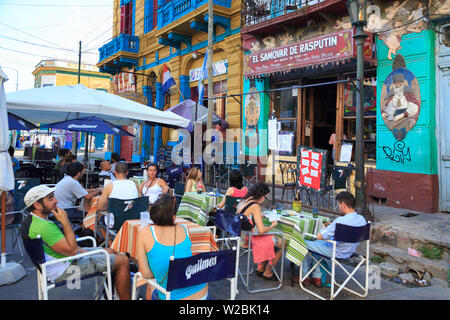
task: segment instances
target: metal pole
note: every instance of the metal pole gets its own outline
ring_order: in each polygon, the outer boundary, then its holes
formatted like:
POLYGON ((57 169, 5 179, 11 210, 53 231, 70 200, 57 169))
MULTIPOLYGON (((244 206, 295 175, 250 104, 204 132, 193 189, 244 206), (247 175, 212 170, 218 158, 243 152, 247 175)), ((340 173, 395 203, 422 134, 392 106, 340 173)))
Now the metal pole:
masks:
MULTIPOLYGON (((213 0, 208 0, 208 54, 207 58, 208 78, 208 98, 213 98, 213 71, 212 67, 213 63, 213 32, 214 28, 213 19, 214 12, 213 11, 213 0)), ((214 99, 208 99, 208 108, 207 127, 207 131, 206 142, 211 144, 212 137, 211 133, 212 125, 212 115, 214 107, 214 99)), ((205 171, 205 180, 208 181, 210 180, 209 173, 206 169, 205 171)))
MULTIPOLYGON (((214 27, 213 22, 213 0, 208 0, 208 54, 207 58, 208 78, 208 98, 213 98, 213 71, 212 67, 213 57, 212 58, 213 52, 213 31, 214 27)), ((208 130, 212 128, 212 116, 214 105, 214 99, 208 99, 208 111, 207 128, 208 130)), ((209 140, 212 137, 208 136, 209 140)))
MULTIPOLYGON (((77 154, 78 144, 77 146, 78 135, 78 131, 72 133, 72 148, 71 152, 76 156, 77 154)), ((78 73, 78 84, 80 84, 81 80, 81 51, 82 41, 79 41, 79 54, 78 73)), ((79 118, 79 114, 78 111, 76 114, 76 118, 79 118)))
POLYGON ((356 144, 355 155, 356 169, 355 182, 356 204, 356 208, 361 209, 360 213, 365 214, 367 210, 366 205, 365 197, 364 174, 364 158, 363 154, 364 142, 364 119, 363 92, 364 88, 363 84, 364 70, 364 54, 363 49, 364 45, 364 41, 367 37, 363 30, 362 26, 357 26, 357 32, 354 36, 357 47, 357 81, 358 85, 356 107, 356 144))
POLYGON ((1 267, 4 267, 6 262, 6 211, 6 191, 1 192, 1 239, 2 243, 1 248, 1 267))

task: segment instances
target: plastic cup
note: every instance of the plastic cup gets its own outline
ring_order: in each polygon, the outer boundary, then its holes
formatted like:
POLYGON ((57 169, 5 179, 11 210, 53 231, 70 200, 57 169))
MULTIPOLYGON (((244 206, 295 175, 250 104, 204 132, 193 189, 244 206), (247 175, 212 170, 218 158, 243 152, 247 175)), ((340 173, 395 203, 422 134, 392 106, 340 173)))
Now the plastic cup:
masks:
POLYGON ((150 221, 150 216, 149 212, 142 212, 141 211, 140 216, 141 227, 144 227, 148 225, 150 221))
POLYGON ((318 208, 313 208, 312 210, 313 218, 318 218, 319 211, 318 208))

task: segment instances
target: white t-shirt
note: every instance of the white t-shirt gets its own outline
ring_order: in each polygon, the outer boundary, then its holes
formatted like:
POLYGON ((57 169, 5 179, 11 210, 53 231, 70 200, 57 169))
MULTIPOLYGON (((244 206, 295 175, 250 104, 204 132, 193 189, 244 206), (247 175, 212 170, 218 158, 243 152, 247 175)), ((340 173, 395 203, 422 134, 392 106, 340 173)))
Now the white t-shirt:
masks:
POLYGON ((66 175, 61 181, 57 183, 55 187, 56 189, 54 194, 56 199, 58 200, 58 208, 64 209, 70 207, 76 206, 76 201, 81 198, 82 198, 89 193, 83 188, 79 182, 70 176, 66 175))

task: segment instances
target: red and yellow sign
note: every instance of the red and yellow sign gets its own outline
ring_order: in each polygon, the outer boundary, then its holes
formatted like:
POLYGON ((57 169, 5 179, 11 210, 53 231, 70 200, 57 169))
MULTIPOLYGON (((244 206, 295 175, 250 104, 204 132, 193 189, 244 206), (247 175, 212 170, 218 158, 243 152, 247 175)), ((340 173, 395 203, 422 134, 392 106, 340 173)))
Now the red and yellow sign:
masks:
MULTIPOLYGON (((292 69, 306 67, 316 65, 322 65, 355 58, 356 54, 356 47, 353 38, 353 29, 349 29, 298 42, 256 52, 245 56, 244 76, 249 77, 283 71, 289 71, 292 69)), ((366 59, 372 58, 372 38, 370 37, 366 41, 364 51, 366 59)))

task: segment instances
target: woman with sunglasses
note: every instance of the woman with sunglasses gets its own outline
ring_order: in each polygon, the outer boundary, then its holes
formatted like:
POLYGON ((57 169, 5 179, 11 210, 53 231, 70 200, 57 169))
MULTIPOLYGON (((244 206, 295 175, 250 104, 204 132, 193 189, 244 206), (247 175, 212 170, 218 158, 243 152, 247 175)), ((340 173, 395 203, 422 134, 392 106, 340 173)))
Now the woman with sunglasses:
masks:
POLYGON ((156 201, 161 194, 166 194, 170 189, 166 182, 161 178, 157 178, 158 170, 158 166, 155 164, 150 164, 147 168, 148 179, 139 186, 143 196, 148 196, 149 200, 150 206, 156 201))
MULTIPOLYGON (((255 227, 259 234, 265 234, 277 226, 277 221, 273 221, 270 226, 265 226, 262 220, 261 205, 266 199, 270 191, 267 185, 262 182, 257 182, 256 184, 252 185, 248 191, 247 196, 241 201, 237 207, 237 213, 245 215, 253 226, 253 231, 255 227)), ((274 246, 274 248, 268 248, 266 250, 275 251, 275 256, 271 261, 271 265, 266 260, 265 262, 258 264, 256 274, 266 280, 273 280, 278 281, 271 267, 275 268, 276 265, 280 259, 282 253, 278 246, 274 246)), ((255 237, 251 238, 256 241, 255 237)))

